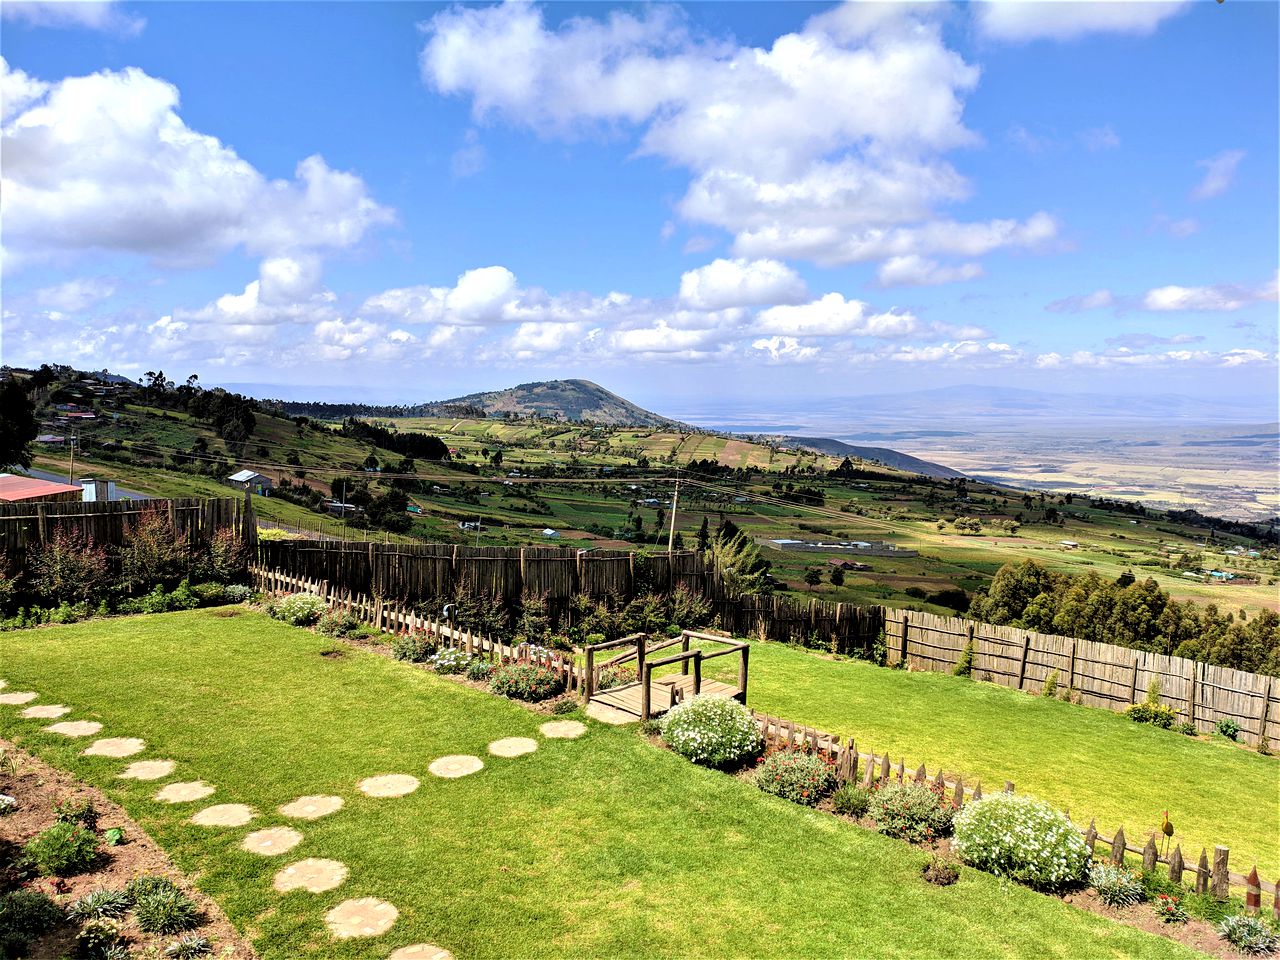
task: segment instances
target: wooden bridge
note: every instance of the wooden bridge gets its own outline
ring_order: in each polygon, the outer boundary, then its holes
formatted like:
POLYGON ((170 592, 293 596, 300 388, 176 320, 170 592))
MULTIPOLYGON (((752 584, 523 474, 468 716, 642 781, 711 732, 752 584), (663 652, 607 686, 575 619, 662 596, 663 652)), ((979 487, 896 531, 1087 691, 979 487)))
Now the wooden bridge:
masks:
POLYGON ((582 691, 585 702, 601 704, 646 720, 666 712, 676 704, 696 694, 706 694, 735 699, 746 705, 749 645, 722 635, 685 630, 677 636, 651 644, 647 633, 585 646, 586 661, 582 691), (737 686, 714 680, 704 680, 701 673, 704 661, 735 654, 740 657, 737 686), (600 676, 607 668, 625 665, 634 660, 638 680, 605 690, 598 690, 600 676), (691 641, 707 641, 725 645, 724 649, 709 653, 691 648, 691 641), (624 647, 632 648, 597 665, 596 653, 624 647), (680 672, 653 677, 655 669, 680 663, 680 672), (650 655, 679 644, 682 652, 651 660, 650 655))

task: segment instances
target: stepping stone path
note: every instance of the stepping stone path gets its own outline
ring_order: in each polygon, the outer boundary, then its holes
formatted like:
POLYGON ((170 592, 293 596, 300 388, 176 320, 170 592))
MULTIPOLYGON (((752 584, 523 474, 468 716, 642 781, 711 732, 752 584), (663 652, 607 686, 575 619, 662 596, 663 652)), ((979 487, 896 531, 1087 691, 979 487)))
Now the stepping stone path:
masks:
POLYGON ((205 798, 215 793, 215 788, 201 781, 183 782, 170 784, 161 789, 155 796, 155 800, 168 803, 194 802, 205 798))
POLYGON ((61 705, 39 705, 26 708, 20 712, 20 716, 27 719, 56 719, 70 712, 71 708, 61 705))
POLYGON ((253 832, 247 835, 241 843, 241 850, 265 856, 274 856, 282 854, 293 848, 303 840, 303 835, 298 831, 289 827, 274 827, 253 832))
POLYGON ((575 739, 583 735, 587 729, 585 725, 578 721, 569 720, 567 721, 553 721, 542 724, 539 729, 543 736, 554 739, 575 739))
POLYGON ((293 864, 277 872, 272 885, 276 891, 283 893, 298 889, 313 893, 319 893, 334 889, 343 883, 349 874, 348 866, 338 861, 316 858, 308 858, 293 864))
POLYGON ((480 771, 485 764, 477 757, 466 755, 450 755, 438 759, 429 765, 428 771, 435 776, 445 778, 459 778, 480 771))
POLYGON ((134 755, 145 749, 145 741, 138 738, 108 738, 97 740, 82 752, 82 755, 121 758, 134 755))
POLYGON ((536 741, 529 738, 513 737, 501 739, 490 744, 488 748, 489 753, 501 757, 509 758, 524 755, 536 751, 538 746, 536 741))
POLYGON ((146 781, 160 779, 171 775, 177 764, 171 760, 148 760, 131 763, 119 777, 125 779, 133 779, 146 781))
POLYGON ((390 903, 371 897, 345 900, 326 914, 325 921, 334 937, 341 939, 378 936, 388 931, 398 917, 398 910, 390 903))
POLYGON ((199 811, 191 818, 191 822, 197 825, 209 827, 235 827, 242 826, 250 822, 256 814, 253 808, 244 804, 222 804, 208 807, 199 811))
POLYGON ((43 728, 45 732, 57 733, 69 737, 81 737, 94 735, 102 730, 103 725, 95 721, 63 721, 43 728))
POLYGON ((388 774, 367 778, 359 782, 358 787, 362 792, 371 797, 384 798, 404 796, 416 790, 420 784, 418 779, 409 775, 393 774, 388 774))
POLYGON ((449 951, 431 944, 415 944, 397 949, 389 955, 388 960, 453 960, 453 956, 449 951))
POLYGON ((585 709, 586 715, 596 720, 610 725, 619 726, 638 721, 637 717, 604 704, 590 703, 585 709))
POLYGON ((284 816, 297 819, 314 820, 336 812, 343 807, 344 801, 341 797, 324 795, 314 795, 301 797, 278 808, 284 816))
POLYGON ((13 692, 0 694, 0 704, 9 705, 20 705, 28 703, 38 698, 38 693, 26 691, 28 692, 13 692))

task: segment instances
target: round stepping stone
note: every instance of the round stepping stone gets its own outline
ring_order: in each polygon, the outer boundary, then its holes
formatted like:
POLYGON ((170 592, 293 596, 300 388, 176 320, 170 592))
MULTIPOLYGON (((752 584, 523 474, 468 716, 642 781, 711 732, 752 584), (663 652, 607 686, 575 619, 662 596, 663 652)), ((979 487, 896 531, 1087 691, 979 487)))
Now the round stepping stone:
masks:
POLYGON ((145 749, 145 741, 138 738, 107 738, 97 740, 81 753, 87 756, 98 756, 120 758, 131 756, 145 749))
POLYGON ((289 827, 274 827, 253 832, 247 835, 241 843, 241 850, 265 856, 273 856, 282 854, 293 848, 303 840, 303 835, 298 831, 289 827))
POLYGON ((43 728, 47 732, 56 733, 70 737, 81 737, 94 735, 102 730, 103 725, 95 721, 63 721, 43 728))
POLYGON ((397 949, 389 955, 388 960, 454 960, 451 952, 431 944, 415 944, 397 949))
POLYGON ((70 712, 71 708, 61 705, 37 705, 26 708, 19 713, 21 717, 29 719, 55 719, 70 712))
POLYGON ((333 936, 339 939, 379 936, 389 930, 398 916, 398 910, 391 904, 376 898, 366 897, 344 901, 326 914, 325 921, 333 936))
POLYGON ((335 860, 315 858, 308 858, 293 864, 276 873, 273 883, 274 890, 283 893, 298 889, 313 893, 321 893, 335 888, 343 883, 349 874, 349 868, 344 864, 335 860))
POLYGON ((553 721, 542 724, 539 729, 543 736, 555 739, 574 739, 583 735, 587 729, 585 725, 579 721, 569 720, 567 721, 553 721))
POLYGON ((7 686, 7 681, 2 679, 0 679, 0 689, 2 689, 7 686))
POLYGON ((537 742, 531 738, 513 737, 498 740, 490 744, 488 748, 489 753, 501 757, 510 758, 527 754, 537 750, 537 742))
POLYGON ((256 816, 253 808, 244 804, 221 804, 208 807, 199 811, 191 818, 191 822, 197 825, 209 827, 235 827, 242 826, 250 822, 256 816))
POLYGON ((177 764, 171 760, 146 760, 132 763, 120 774, 120 778, 141 780, 145 781, 161 779, 172 774, 177 764))
POLYGON ((420 784, 418 779, 410 775, 394 774, 388 774, 367 778, 359 782, 358 787, 362 792, 371 797, 383 798, 404 796, 416 790, 420 784))
POLYGON ((314 820, 336 812, 342 808, 344 804, 343 798, 337 796, 319 795, 301 797, 278 808, 284 816, 297 819, 314 820))
POLYGON ((586 715, 596 720, 610 725, 619 726, 637 721, 638 717, 604 704, 590 703, 585 709, 586 715))
POLYGON ((168 803, 194 802, 205 798, 215 793, 215 788, 201 781, 181 782, 170 784, 162 788, 155 796, 156 801, 168 803))
POLYGON ((25 692, 13 692, 0 694, 0 704, 9 705, 20 705, 28 703, 38 698, 38 693, 27 691, 25 692))
POLYGON ((477 757, 466 755, 449 755, 438 759, 429 765, 428 771, 435 776, 445 778, 459 778, 480 771, 484 766, 482 761, 477 757))

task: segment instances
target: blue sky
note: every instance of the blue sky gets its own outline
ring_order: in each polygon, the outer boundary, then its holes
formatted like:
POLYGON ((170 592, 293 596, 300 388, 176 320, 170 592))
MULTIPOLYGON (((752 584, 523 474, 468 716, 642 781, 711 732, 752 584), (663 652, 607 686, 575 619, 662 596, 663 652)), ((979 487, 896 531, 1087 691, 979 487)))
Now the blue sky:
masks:
POLYGON ((273 384, 278 394, 421 400, 551 377, 585 376, 653 407, 693 398, 827 397, 973 383, 1108 393, 1219 395, 1256 399, 1260 417, 1275 417, 1277 332, 1278 4, 1227 2, 913 4, 459 5, 403 3, 5 3, 3 7, 3 361, 199 373, 206 383, 273 384))

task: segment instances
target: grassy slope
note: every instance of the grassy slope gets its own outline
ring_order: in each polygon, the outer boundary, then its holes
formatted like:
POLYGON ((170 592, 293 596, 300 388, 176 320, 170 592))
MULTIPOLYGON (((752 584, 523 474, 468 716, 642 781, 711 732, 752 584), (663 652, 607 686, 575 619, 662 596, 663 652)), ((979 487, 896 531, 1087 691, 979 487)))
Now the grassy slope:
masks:
POLYGON ((148 756, 178 759, 177 779, 202 778, 218 786, 213 802, 249 802, 264 812, 253 827, 280 822, 275 806, 304 793, 334 792, 348 799, 343 812, 303 827, 305 842, 280 860, 241 853, 235 845, 248 828, 216 832, 186 824, 192 806, 166 807, 149 799, 156 787, 113 779, 123 762, 79 756, 82 744, 38 732, 40 722, 18 720, 15 707, 0 708, 0 731, 118 798, 255 940, 267 958, 384 956, 392 946, 426 939, 464 956, 860 955, 1185 957, 1181 948, 970 870, 954 888, 932 888, 918 878, 924 854, 836 820, 762 795, 747 783, 694 767, 625 731, 594 725, 581 741, 542 741, 537 754, 514 760, 487 758, 484 772, 458 781, 435 780, 424 772, 429 760, 447 753, 485 754, 486 743, 500 736, 534 735, 541 717, 507 702, 369 654, 323 659, 324 639, 250 614, 231 620, 195 612, 93 623, 3 635, 4 671, 12 689, 31 688, 76 708, 73 717, 101 719, 108 734, 145 736, 148 756), (347 896, 384 896, 402 910, 392 933, 373 942, 334 943, 322 929, 322 912, 347 896), (352 867, 349 882, 327 895, 273 894, 270 877, 287 861, 308 856, 339 857, 352 867), (363 775, 408 771, 424 779, 420 791, 398 800, 365 799, 353 786, 363 775))
MULTIPOLYGON (((999 788, 1007 778, 1021 791, 1071 810, 1078 822, 1096 818, 1100 832, 1110 836, 1119 825, 1139 844, 1160 825, 1162 811, 1167 809, 1188 860, 1216 844, 1230 846, 1233 868, 1245 874, 1254 862, 1266 878, 1280 875, 1280 833, 1275 816, 1280 777, 1280 761, 1218 740, 1209 743, 1133 722, 1118 714, 1025 695, 986 683, 939 674, 896 671, 857 661, 828 658, 778 644, 752 644, 749 701, 754 708, 856 739, 861 751, 904 756, 910 769, 926 762, 931 775, 940 763, 948 773, 960 773, 970 785, 979 777, 987 788, 999 788)), ((735 657, 717 659, 711 675, 737 669, 735 657)))

